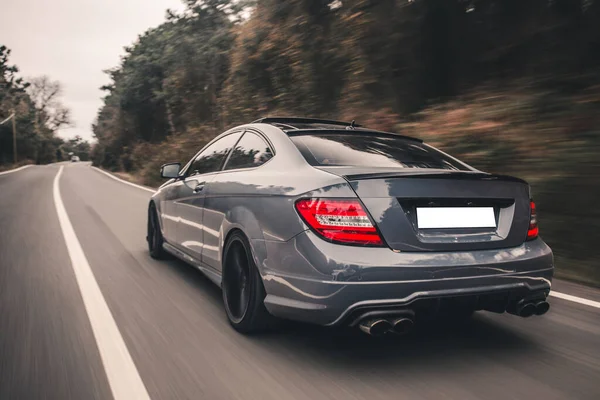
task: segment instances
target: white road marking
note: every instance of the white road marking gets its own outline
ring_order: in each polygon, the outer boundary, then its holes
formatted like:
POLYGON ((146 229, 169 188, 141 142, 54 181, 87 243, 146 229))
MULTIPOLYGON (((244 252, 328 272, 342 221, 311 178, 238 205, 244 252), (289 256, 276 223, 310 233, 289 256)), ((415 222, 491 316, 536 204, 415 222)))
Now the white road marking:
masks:
POLYGON ((16 172, 22 170, 31 166, 32 165, 25 165, 20 167, 19 167, 15 169, 5 171, 1 172, 0 171, 0 175, 2 175, 11 173, 16 172))
POLYGON ((131 357, 119 330, 98 285, 69 219, 60 194, 59 183, 64 166, 61 166, 54 180, 53 189, 53 196, 59 221, 76 278, 98 347, 114 400, 150 400, 148 393, 131 357))
POLYGON ((120 182, 140 189, 145 190, 149 192, 154 193, 156 192, 156 190, 140 185, 129 182, 125 180, 119 178, 99 168, 92 166, 93 169, 102 173, 111 178, 120 182))
POLYGON ((553 291, 551 291, 550 296, 556 297, 565 300, 570 301, 600 309, 600 302, 595 301, 586 299, 571 295, 553 291))

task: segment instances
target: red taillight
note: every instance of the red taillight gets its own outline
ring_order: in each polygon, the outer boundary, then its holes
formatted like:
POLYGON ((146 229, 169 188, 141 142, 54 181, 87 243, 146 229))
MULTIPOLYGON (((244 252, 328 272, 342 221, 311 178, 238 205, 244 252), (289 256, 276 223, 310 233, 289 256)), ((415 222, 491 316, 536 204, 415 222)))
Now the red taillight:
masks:
POLYGON ((376 229, 371 222, 367 214, 358 200, 332 199, 301 199, 296 202, 296 209, 308 225, 327 240, 338 243, 359 245, 382 246, 383 243, 376 229))
POLYGON ((530 218, 529 227, 527 235, 527 240, 531 240, 537 238, 539 233, 535 203, 532 200, 530 203, 530 218))

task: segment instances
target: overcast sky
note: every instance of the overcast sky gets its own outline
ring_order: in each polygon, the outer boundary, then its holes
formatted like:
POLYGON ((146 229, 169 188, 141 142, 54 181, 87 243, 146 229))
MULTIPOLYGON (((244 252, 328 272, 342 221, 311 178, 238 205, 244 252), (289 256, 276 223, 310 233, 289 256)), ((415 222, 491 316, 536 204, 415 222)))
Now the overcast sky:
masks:
POLYGON ((5 45, 12 50, 9 62, 18 66, 22 77, 45 75, 61 82, 64 88, 63 102, 71 111, 76 126, 59 132, 61 137, 80 135, 87 140, 92 139, 91 125, 101 104, 103 92, 98 89, 109 81, 102 71, 118 65, 124 46, 130 45, 139 35, 149 28, 157 26, 165 20, 166 8, 181 11, 183 6, 180 0, 0 0, 0 45, 5 45))

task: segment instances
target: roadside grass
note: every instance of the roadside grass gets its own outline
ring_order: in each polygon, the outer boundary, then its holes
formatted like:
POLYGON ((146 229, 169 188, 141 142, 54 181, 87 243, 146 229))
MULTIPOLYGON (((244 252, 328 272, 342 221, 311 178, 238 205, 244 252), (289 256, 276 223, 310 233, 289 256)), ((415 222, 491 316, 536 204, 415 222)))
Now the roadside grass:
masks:
POLYGON ((18 168, 23 166, 26 165, 34 164, 34 162, 30 160, 23 160, 21 161, 20 161, 15 164, 4 164, 0 165, 0 172, 1 172, 18 168))

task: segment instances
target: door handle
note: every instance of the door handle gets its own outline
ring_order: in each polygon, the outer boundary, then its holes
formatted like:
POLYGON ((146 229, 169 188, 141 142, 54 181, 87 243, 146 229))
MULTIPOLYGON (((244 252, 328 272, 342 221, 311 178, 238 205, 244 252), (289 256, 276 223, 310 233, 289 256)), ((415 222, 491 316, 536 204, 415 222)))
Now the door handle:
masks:
POLYGON ((206 182, 204 181, 201 182, 195 179, 191 178, 184 181, 185 185, 192 190, 193 193, 198 193, 202 191, 204 187, 206 182))

